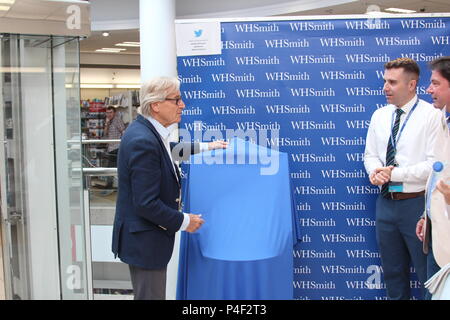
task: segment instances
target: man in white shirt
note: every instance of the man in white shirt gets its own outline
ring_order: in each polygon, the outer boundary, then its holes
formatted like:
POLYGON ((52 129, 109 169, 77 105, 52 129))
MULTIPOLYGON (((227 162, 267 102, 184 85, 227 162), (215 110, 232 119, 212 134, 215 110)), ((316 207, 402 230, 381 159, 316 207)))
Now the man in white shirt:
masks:
MULTIPOLYGON (((433 104, 436 108, 441 109, 444 114, 445 120, 450 131, 450 56, 446 56, 437 59, 431 62, 430 66, 432 70, 432 75, 430 81, 430 85, 426 91, 431 95, 433 100, 433 104)), ((436 187, 443 194, 447 204, 447 206, 450 206, 450 186, 443 181, 439 181, 436 187)), ((450 154, 442 154, 443 160, 450 164, 450 154)), ((446 210, 449 211, 450 207, 446 210)))
POLYGON ((423 284, 427 279, 426 257, 422 250, 422 245, 415 235, 416 222, 424 211, 424 193, 426 182, 435 159, 434 145, 439 123, 440 113, 430 104, 417 98, 416 91, 420 71, 416 62, 408 58, 399 58, 385 64, 384 89, 388 105, 375 111, 372 116, 367 135, 364 162, 371 183, 380 187, 380 192, 376 204, 376 232, 387 291, 388 298, 398 300, 410 300, 410 262, 414 265, 419 281, 423 284))
MULTIPOLYGON (((450 262, 450 221, 448 215, 450 211, 450 186, 441 179, 437 183, 434 188, 430 177, 428 189, 429 189, 429 214, 425 213, 417 223, 416 232, 419 239, 424 242, 424 252, 428 254, 428 278, 430 278, 444 266, 450 262), (436 251, 437 259, 435 259, 435 251, 436 251)), ((430 82, 427 92, 431 95, 434 107, 442 111, 441 128, 441 134, 436 142, 436 158, 444 164, 444 170, 440 173, 440 177, 443 178, 450 173, 450 135, 449 131, 450 119, 450 56, 437 58, 429 64, 432 71, 430 82)))

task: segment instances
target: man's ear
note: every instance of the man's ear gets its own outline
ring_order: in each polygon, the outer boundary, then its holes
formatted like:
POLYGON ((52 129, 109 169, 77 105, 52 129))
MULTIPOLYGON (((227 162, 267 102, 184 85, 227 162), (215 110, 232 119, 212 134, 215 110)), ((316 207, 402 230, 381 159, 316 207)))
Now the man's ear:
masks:
POLYGON ((416 91, 418 84, 418 80, 416 79, 411 79, 409 83, 410 90, 412 91, 416 91))
POLYGON ((155 102, 150 105, 150 110, 151 108, 152 112, 157 113, 159 113, 160 110, 159 109, 160 105, 159 107, 159 102, 155 102))

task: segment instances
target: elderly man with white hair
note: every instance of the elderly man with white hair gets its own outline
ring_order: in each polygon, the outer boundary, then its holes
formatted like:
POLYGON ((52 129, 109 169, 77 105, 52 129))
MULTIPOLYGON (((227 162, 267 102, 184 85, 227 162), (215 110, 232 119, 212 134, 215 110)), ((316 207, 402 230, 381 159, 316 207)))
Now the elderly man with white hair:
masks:
MULTIPOLYGON (((180 188, 181 178, 174 158, 183 157, 200 151, 202 146, 197 143, 187 143, 188 148, 176 148, 179 152, 172 154, 169 140, 170 126, 179 122, 185 105, 181 97, 180 84, 178 78, 158 77, 149 81, 142 86, 140 94, 141 110, 136 120, 132 122, 126 130, 121 140, 118 156, 118 194, 113 232, 112 251, 120 260, 129 265, 135 299, 165 299, 166 275, 167 265, 172 254, 176 231, 195 232, 204 222, 200 215, 183 213, 181 209, 180 188)), ((221 140, 202 145, 204 149, 227 148, 227 143, 221 140)))

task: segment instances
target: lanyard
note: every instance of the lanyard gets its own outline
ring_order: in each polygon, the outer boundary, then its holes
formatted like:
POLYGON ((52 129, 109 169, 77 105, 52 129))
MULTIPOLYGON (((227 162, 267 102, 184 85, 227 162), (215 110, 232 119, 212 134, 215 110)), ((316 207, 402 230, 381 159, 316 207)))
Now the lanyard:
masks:
MULTIPOLYGON (((392 133, 390 139, 393 147, 395 151, 396 150, 396 146, 408 121, 410 117, 418 105, 419 100, 417 97, 417 99, 411 110, 408 114, 397 136, 396 140, 392 137, 392 133)), ((392 132, 394 125, 395 113, 395 109, 392 116, 391 127, 391 132, 392 132)))

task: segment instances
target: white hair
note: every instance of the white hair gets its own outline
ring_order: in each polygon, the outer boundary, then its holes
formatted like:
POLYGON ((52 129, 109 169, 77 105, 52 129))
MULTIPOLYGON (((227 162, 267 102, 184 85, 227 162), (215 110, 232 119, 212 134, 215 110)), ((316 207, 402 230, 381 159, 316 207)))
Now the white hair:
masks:
POLYGON ((155 77, 146 82, 142 84, 140 91, 140 111, 142 115, 147 116, 151 115, 151 103, 157 102, 164 101, 171 92, 175 91, 179 91, 180 87, 180 81, 175 77, 155 77))

